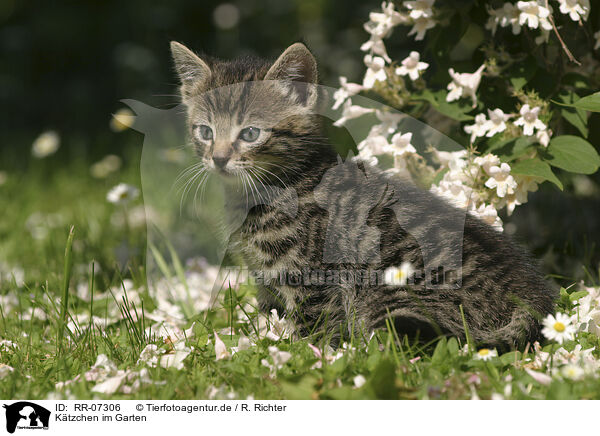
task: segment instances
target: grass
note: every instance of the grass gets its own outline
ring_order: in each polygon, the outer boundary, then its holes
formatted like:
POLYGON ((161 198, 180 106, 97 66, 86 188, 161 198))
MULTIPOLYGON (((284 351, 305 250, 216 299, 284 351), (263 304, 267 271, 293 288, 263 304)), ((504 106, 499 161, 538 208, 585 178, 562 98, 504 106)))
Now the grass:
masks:
MULTIPOLYGON (((327 350, 326 344, 293 337, 264 337, 267 331, 279 333, 276 327, 255 309, 255 289, 248 285, 223 289, 215 306, 198 310, 197 281, 192 283, 188 266, 175 255, 165 258, 156 257, 169 291, 160 295, 145 280, 145 226, 120 226, 115 218, 123 211, 105 201, 106 192, 117 183, 126 182, 139 186, 135 164, 100 181, 89 176, 89 163, 75 162, 61 167, 51 160, 37 163, 38 171, 10 174, 7 183, 0 187, 0 202, 14 206, 5 210, 0 225, 0 341, 0 397, 4 399, 86 398, 171 399, 223 398, 294 399, 458 399, 502 397, 516 399, 567 399, 600 398, 600 380, 595 369, 578 381, 561 374, 556 359, 557 344, 549 343, 541 350, 530 347, 484 361, 475 358, 474 351, 452 337, 421 345, 395 331, 392 325, 375 333, 366 343, 356 340, 338 350, 327 350), (169 367, 144 363, 139 355, 152 344, 158 359, 185 357, 179 369, 177 363, 169 367), (157 322, 157 313, 163 313, 165 304, 183 317, 177 322, 157 322), (112 377, 123 377, 115 393, 105 394, 97 387, 112 377), (232 355, 242 335, 251 339, 255 344, 232 355), (226 347, 224 357, 217 360, 215 331, 226 347), (549 381, 528 373, 526 367, 551 376, 549 381)), ((593 360, 599 357, 597 335, 582 333, 563 346, 568 350, 593 348, 593 360)), ((559 309, 571 312, 584 294, 575 286, 562 291, 559 309)))

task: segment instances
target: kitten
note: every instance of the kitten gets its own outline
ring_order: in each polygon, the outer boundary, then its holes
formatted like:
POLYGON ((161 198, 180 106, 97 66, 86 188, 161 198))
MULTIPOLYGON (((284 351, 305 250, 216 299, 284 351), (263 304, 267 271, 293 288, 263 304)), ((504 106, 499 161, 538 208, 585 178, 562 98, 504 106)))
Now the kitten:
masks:
POLYGON ((181 85, 182 102, 187 106, 189 133, 202 163, 221 176, 231 195, 228 212, 245 218, 232 237, 232 250, 240 254, 251 269, 264 272, 258 292, 259 307, 266 312, 274 308, 294 320, 302 336, 323 331, 336 342, 345 337, 383 327, 389 318, 399 334, 427 340, 444 334, 465 338, 463 315, 471 337, 481 346, 509 348, 539 339, 539 318, 552 311, 555 294, 541 276, 534 261, 500 232, 407 181, 351 159, 340 163, 332 146, 321 137, 320 121, 314 112, 319 102, 316 61, 307 48, 298 42, 289 47, 274 63, 248 56, 228 62, 199 56, 175 41, 170 46, 181 85), (461 274, 445 286, 436 286, 427 269, 432 265, 454 265, 461 274), (382 274, 389 268, 407 265, 424 274, 392 284, 382 274), (297 195, 297 208, 290 214, 288 197, 280 193, 291 190, 297 195), (246 195, 235 196, 241 182, 246 195), (249 204, 249 190, 256 199, 249 204))

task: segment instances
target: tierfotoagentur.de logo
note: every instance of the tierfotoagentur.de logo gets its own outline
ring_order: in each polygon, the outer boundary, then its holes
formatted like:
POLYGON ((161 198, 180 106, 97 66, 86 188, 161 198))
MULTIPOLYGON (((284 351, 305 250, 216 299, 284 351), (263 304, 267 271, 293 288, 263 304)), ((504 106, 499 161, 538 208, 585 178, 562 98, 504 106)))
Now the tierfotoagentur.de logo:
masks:
POLYGON ((14 433, 16 429, 25 429, 29 430, 42 429, 47 430, 49 427, 49 421, 51 413, 48 409, 31 402, 21 401, 10 405, 4 404, 6 415, 6 429, 10 434, 14 433))

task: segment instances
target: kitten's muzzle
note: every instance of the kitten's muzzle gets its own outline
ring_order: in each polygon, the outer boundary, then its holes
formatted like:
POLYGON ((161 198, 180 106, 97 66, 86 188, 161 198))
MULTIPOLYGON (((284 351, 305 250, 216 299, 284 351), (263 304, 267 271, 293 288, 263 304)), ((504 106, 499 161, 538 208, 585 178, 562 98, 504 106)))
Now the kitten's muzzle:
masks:
POLYGON ((224 170, 230 158, 229 156, 213 156, 212 159, 216 168, 220 170, 224 170))

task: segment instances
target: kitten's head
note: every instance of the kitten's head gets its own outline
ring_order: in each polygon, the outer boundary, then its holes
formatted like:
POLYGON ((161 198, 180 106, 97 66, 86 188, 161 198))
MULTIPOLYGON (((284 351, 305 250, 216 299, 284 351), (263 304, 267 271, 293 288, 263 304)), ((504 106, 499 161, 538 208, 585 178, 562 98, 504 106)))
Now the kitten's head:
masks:
POLYGON ((292 44, 274 63, 257 58, 245 57, 230 61, 222 61, 198 56, 181 44, 172 41, 171 49, 176 69, 181 81, 180 93, 187 108, 189 135, 199 157, 205 166, 229 178, 237 176, 247 176, 272 182, 275 176, 281 179, 301 170, 313 158, 317 147, 311 146, 310 139, 316 132, 317 128, 313 113, 318 98, 317 87, 317 68, 315 59, 306 47, 300 43, 292 44))

